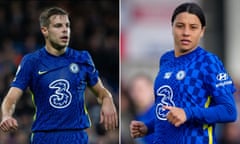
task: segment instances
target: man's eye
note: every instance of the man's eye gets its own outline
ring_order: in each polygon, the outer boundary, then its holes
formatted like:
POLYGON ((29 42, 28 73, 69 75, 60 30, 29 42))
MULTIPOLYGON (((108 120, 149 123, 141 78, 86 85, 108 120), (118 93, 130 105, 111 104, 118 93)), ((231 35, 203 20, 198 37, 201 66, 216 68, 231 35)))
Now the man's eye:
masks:
POLYGON ((61 27, 61 24, 56 24, 55 27, 61 27))

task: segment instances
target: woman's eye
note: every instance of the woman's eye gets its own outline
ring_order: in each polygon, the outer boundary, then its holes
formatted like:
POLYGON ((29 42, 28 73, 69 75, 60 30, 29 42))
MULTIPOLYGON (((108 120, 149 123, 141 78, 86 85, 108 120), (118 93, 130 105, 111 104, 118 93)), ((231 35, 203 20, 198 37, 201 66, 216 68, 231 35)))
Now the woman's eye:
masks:
POLYGON ((176 25, 177 28, 182 28, 184 26, 182 25, 176 25))

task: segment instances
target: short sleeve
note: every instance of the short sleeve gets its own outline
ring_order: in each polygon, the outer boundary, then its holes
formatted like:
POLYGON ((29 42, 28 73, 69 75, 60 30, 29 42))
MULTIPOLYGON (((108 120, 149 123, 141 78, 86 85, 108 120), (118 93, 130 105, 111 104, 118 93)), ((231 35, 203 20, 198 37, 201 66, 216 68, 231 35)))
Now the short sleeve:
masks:
POLYGON ((31 79, 31 73, 33 65, 30 60, 28 55, 26 56, 24 56, 19 66, 18 67, 17 71, 15 75, 15 77, 12 82, 11 85, 11 87, 16 87, 22 89, 24 91, 28 87, 30 79, 31 79))
POLYGON ((88 86, 94 86, 98 81, 99 73, 97 69, 96 68, 91 56, 87 51, 83 51, 83 53, 87 63, 87 80, 88 86))

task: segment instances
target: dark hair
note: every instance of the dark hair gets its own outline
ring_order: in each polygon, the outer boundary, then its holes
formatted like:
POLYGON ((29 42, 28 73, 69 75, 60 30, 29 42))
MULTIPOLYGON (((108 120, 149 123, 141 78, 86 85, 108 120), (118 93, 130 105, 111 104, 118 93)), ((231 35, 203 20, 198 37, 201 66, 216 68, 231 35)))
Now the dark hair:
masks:
POLYGON ((184 3, 180 5, 175 9, 173 14, 172 16, 171 23, 172 21, 172 25, 177 15, 183 12, 188 12, 188 13, 196 15, 199 19, 201 23, 201 24, 203 28, 206 24, 206 22, 204 14, 200 6, 195 3, 184 3))
POLYGON ((62 8, 56 7, 53 7, 46 9, 41 13, 39 19, 40 25, 41 27, 43 26, 47 26, 45 27, 49 26, 50 22, 49 18, 54 15, 68 15, 68 13, 64 10, 62 8))

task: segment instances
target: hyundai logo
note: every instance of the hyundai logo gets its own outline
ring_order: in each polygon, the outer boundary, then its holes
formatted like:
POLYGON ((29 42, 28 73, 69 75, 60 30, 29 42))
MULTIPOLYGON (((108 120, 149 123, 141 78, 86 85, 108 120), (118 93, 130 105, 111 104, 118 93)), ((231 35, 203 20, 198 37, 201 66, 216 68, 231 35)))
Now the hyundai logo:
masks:
POLYGON ((219 73, 216 78, 218 81, 223 81, 228 79, 228 77, 227 73, 219 73))

